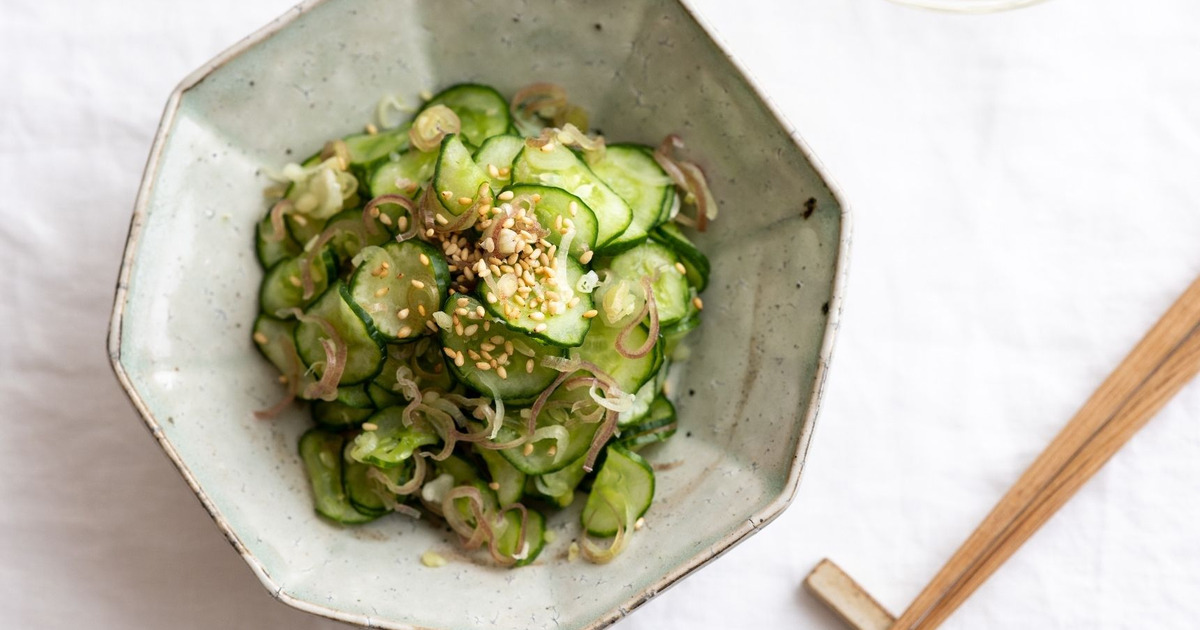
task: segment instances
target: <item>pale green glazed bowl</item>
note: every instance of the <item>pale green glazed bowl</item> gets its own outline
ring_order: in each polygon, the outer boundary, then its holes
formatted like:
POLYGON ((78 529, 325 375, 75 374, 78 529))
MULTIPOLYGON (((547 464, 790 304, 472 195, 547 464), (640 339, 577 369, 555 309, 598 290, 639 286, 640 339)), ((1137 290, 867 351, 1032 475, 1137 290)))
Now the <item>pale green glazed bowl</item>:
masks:
POLYGON ((474 2, 469 0, 331 0, 303 4, 185 79, 169 100, 137 199, 108 341, 114 370, 149 427, 230 541, 275 598, 305 611, 379 628, 598 628, 611 623, 776 518, 795 494, 815 420, 839 315, 850 230, 847 209, 811 154, 685 5, 676 0, 474 2), (443 530, 396 515, 358 528, 338 528, 315 515, 296 445, 309 420, 299 407, 272 421, 255 420, 251 411, 268 407, 282 395, 271 367, 258 356, 249 339, 261 273, 252 251, 254 224, 264 211, 262 169, 302 158, 326 140, 361 129, 383 93, 398 93, 415 105, 419 93, 463 81, 488 82, 507 94, 535 80, 562 83, 610 141, 654 142, 676 131, 709 174, 722 215, 698 241, 714 263, 703 320, 690 360, 672 378, 682 426, 675 439, 648 454, 652 462, 679 464, 659 473, 655 502, 627 551, 609 566, 566 561, 566 547, 578 530, 576 512, 568 511, 550 520, 559 535, 533 566, 510 571, 486 566, 455 553, 456 542, 443 530), (452 559, 447 567, 427 569, 418 558, 432 548, 452 559))

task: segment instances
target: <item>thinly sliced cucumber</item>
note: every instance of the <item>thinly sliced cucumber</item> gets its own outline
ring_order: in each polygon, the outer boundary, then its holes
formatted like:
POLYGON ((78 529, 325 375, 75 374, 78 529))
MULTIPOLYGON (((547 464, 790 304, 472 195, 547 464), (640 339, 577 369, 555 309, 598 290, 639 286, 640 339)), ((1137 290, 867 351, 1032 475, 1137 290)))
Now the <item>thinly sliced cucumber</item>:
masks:
MULTIPOLYGON (((380 373, 372 383, 393 397, 392 400, 407 401, 407 395, 398 383, 397 374, 402 367, 408 371, 406 378, 413 380, 420 389, 436 388, 440 391, 450 391, 455 387, 455 381, 444 361, 440 343, 436 338, 424 338, 412 343, 398 344, 388 344, 387 357, 380 373)), ((378 395, 372 387, 368 391, 375 400, 378 395)), ((381 408, 387 405, 381 405, 377 399, 376 404, 381 408)))
POLYGON ((649 232, 658 222, 662 209, 673 189, 672 181, 652 157, 653 149, 642 145, 626 144, 607 145, 604 159, 590 165, 594 173, 628 203, 633 213, 632 221, 623 233, 605 246, 605 251, 620 251, 638 244, 644 240, 649 232))
POLYGON ((478 147, 487 139, 493 136, 506 133, 511 124, 508 102, 494 89, 488 86, 473 84, 459 84, 450 87, 435 95, 422 109, 441 104, 452 110, 461 121, 461 132, 468 142, 478 147))
POLYGON ((545 547, 545 517, 535 509, 527 508, 525 519, 523 549, 517 549, 517 543, 521 538, 522 512, 518 510, 510 510, 505 513, 503 531, 499 533, 497 541, 497 551, 503 555, 517 560, 514 566, 525 566, 533 562, 545 547))
MULTIPOLYGON (((689 301, 689 311, 677 322, 662 329, 662 339, 665 355, 669 357, 674 355, 676 349, 687 334, 699 326, 701 322, 701 311, 695 307, 694 301, 689 301)), ((697 290, 693 287, 691 291, 694 299, 697 290)))
POLYGON ((459 135, 451 134, 444 137, 438 157, 433 178, 434 193, 444 209, 452 216, 458 216, 473 205, 481 194, 486 194, 490 189, 488 174, 474 162, 470 152, 464 145, 459 135))
MULTIPOLYGON (((602 421, 586 423, 579 419, 579 414, 570 411, 571 405, 580 400, 589 399, 587 387, 568 392, 561 388, 550 396, 549 401, 537 418, 535 430, 541 430, 550 427, 559 426, 566 430, 567 442, 564 448, 555 437, 548 437, 517 447, 501 450, 500 454, 519 470, 529 475, 542 475, 563 469, 577 460, 584 457, 602 421)), ((516 439, 518 433, 507 421, 497 436, 497 441, 504 442, 516 439)), ((525 422, 523 417, 520 422, 525 422)))
POLYGON ((305 299, 302 280, 302 270, 305 260, 304 256, 282 260, 268 270, 260 286, 259 302, 262 312, 275 316, 292 317, 281 312, 296 308, 303 309, 313 302, 327 289, 329 280, 337 274, 336 260, 329 250, 325 250, 311 260, 310 267, 314 289, 311 295, 305 299))
POLYGON ((591 325, 591 320, 584 317, 585 313, 593 308, 592 294, 573 291, 586 269, 571 257, 566 257, 566 278, 564 283, 560 276, 555 276, 555 284, 551 285, 545 276, 538 278, 528 271, 525 277, 531 277, 540 282, 530 296, 546 291, 554 291, 561 297, 565 297, 566 290, 571 290, 574 297, 579 298, 575 306, 566 308, 565 312, 550 315, 541 310, 541 305, 535 308, 533 302, 523 298, 518 291, 502 302, 498 298, 494 300, 488 296, 495 296, 486 283, 479 283, 479 290, 484 296, 483 304, 486 310, 504 321, 508 328, 523 332, 553 345, 568 347, 578 346, 582 343, 591 325))
POLYGON ((505 134, 489 137, 474 154, 474 160, 488 175, 492 190, 498 191, 511 183, 512 179, 511 166, 516 156, 525 146, 525 139, 518 135, 505 134))
POLYGON ((659 396, 650 404, 647 416, 641 422, 622 428, 620 437, 616 442, 629 449, 635 450, 649 444, 664 441, 675 434, 678 426, 676 412, 672 403, 665 396, 659 396))
POLYGON ((450 296, 442 310, 451 315, 453 324, 450 328, 440 328, 440 339, 446 349, 455 353, 456 358, 447 362, 459 380, 480 392, 493 398, 497 397, 512 405, 532 401, 558 376, 558 372, 541 364, 545 356, 563 356, 563 350, 554 346, 548 346, 536 339, 508 328, 487 316, 480 318, 478 314, 479 300, 469 296, 450 296), (494 367, 490 364, 493 359, 498 364, 494 367))
POLYGON ((614 257, 606 262, 597 263, 597 268, 608 268, 618 277, 628 281, 640 290, 640 278, 647 277, 654 279, 652 284, 660 325, 669 326, 678 321, 686 314, 691 303, 691 296, 685 275, 677 267, 678 258, 672 250, 654 241, 647 241, 614 257))
POLYGON ((395 406, 378 411, 367 419, 368 423, 375 425, 375 429, 363 432, 355 437, 348 451, 351 457, 360 462, 384 468, 396 467, 412 457, 418 448, 439 443, 440 439, 434 431, 416 422, 411 426, 407 426, 403 421, 403 407, 395 406))
MULTIPOLYGON (((440 462, 434 462, 435 466, 436 477, 445 474, 449 475, 453 478, 455 486, 466 485, 474 485, 482 480, 480 472, 468 461, 456 455, 452 455, 440 462)), ((490 495, 490 489, 485 494, 490 495)))
POLYGON ((292 239, 303 247, 307 245, 310 241, 321 233, 325 227, 326 221, 321 219, 317 219, 304 215, 291 213, 285 215, 285 224, 288 232, 292 239))
POLYGON ((345 492, 343 481, 343 463, 342 453, 344 441, 340 435, 319 428, 309 430, 300 439, 299 452, 308 474, 313 493, 314 507, 319 514, 337 522, 345 524, 356 524, 374 520, 376 516, 363 514, 354 509, 345 492))
MULTIPOLYGON (((371 380, 377 375, 384 361, 385 344, 383 339, 370 323, 368 318, 353 301, 345 284, 339 281, 330 286, 307 310, 306 314, 329 322, 347 348, 346 363, 338 386, 351 385, 371 380)), ((302 322, 295 328, 296 347, 301 358, 318 376, 323 373, 326 355, 320 340, 328 338, 322 326, 313 322, 302 322)))
POLYGON ((349 160, 352 167, 370 164, 390 155, 402 153, 408 149, 410 144, 409 129, 412 123, 406 123, 398 127, 375 133, 364 133, 347 136, 342 139, 346 146, 349 156, 349 160))
POLYGON ((612 445, 607 448, 607 457, 596 478, 581 515, 581 522, 589 534, 597 536, 611 536, 616 534, 619 527, 631 525, 647 511, 653 498, 655 487, 655 480, 652 467, 640 456, 620 446, 612 445))
POLYGON ((330 219, 325 228, 325 232, 332 232, 327 247, 335 253, 340 260, 347 261, 351 260, 366 246, 379 246, 394 240, 393 227, 402 216, 406 222, 410 220, 407 211, 394 204, 387 204, 380 207, 380 216, 387 215, 386 222, 381 222, 378 217, 371 220, 370 227, 364 222, 362 209, 358 208, 343 211, 330 219))
POLYGON ((338 392, 336 401, 351 407, 361 409, 374 409, 375 407, 367 391, 366 385, 358 384, 338 388, 338 392))
POLYGON ((366 386, 366 390, 375 408, 380 409, 402 404, 407 401, 403 396, 384 387, 379 385, 374 380, 366 386))
POLYGON ((372 165, 368 177, 368 188, 373 198, 385 194, 401 194, 415 199, 420 189, 420 184, 429 180, 433 175, 438 154, 434 152, 423 152, 415 150, 410 150, 391 158, 381 160, 372 165))
POLYGON ((302 250, 300 244, 295 241, 287 230, 285 225, 281 234, 276 235, 274 227, 268 213, 256 226, 256 255, 264 269, 269 269, 281 260, 298 256, 302 250))
POLYGON ((350 279, 350 295, 354 301, 370 319, 371 324, 389 341, 407 341, 432 333, 433 313, 438 309, 448 288, 449 276, 448 266, 442 254, 429 244, 415 239, 402 242, 390 242, 380 247, 367 247, 359 253, 361 263, 350 279))
POLYGON ((634 402, 632 408, 626 412, 622 412, 618 417, 618 427, 623 427, 628 425, 635 424, 646 418, 649 413, 651 404, 657 394, 657 378, 651 378, 636 392, 634 402))
POLYGON ((259 314, 255 321, 252 336, 256 346, 262 355, 276 367, 285 378, 299 378, 300 382, 295 384, 295 391, 299 392, 315 381, 312 375, 308 374, 295 346, 294 333, 297 324, 296 320, 281 320, 265 314, 259 314))
MULTIPOLYGON (((636 393, 648 382, 652 380, 662 364, 663 356, 661 340, 657 342, 647 355, 636 359, 628 359, 616 350, 616 341, 622 329, 606 325, 603 321, 596 321, 582 346, 571 351, 571 355, 594 364, 614 379, 621 390, 627 393, 636 393)), ((650 332, 644 325, 640 325, 630 332, 626 339, 626 347, 631 348, 640 348, 646 341, 650 332)))
POLYGON ((313 419, 318 425, 335 430, 357 427, 377 410, 373 408, 356 408, 336 400, 332 401, 317 400, 313 402, 311 411, 313 419))
POLYGON ((526 147, 513 162, 513 182, 545 185, 564 189, 580 198, 593 211, 598 223, 596 247, 601 248, 618 238, 632 222, 633 211, 624 200, 588 168, 580 158, 566 147, 555 144, 551 151, 526 147))
POLYGON ((711 266, 708 259, 684 234, 676 223, 666 223, 654 229, 650 235, 652 239, 665 245, 677 254, 681 262, 687 271, 686 275, 689 283, 699 291, 704 291, 708 284, 711 266))
POLYGON ((544 240, 559 247, 564 236, 563 230, 575 229, 575 233, 570 244, 569 254, 577 260, 587 251, 594 250, 597 234, 597 223, 594 213, 578 197, 559 188, 530 184, 518 184, 506 188, 517 197, 527 196, 538 199, 533 205, 533 210, 539 224, 549 232, 544 240))
POLYGON ((475 450, 487 467, 491 479, 500 505, 505 506, 521 501, 526 481, 526 474, 518 470, 494 449, 476 447, 475 450))
POLYGON ((389 500, 398 502, 400 498, 393 494, 381 483, 369 475, 370 470, 377 469, 394 484, 400 485, 411 477, 411 466, 403 465, 390 468, 381 468, 362 463, 350 457, 348 447, 343 452, 344 488, 351 505, 358 511, 364 514, 380 516, 389 512, 389 500))
POLYGON ((560 507, 565 508, 573 502, 576 489, 588 472, 584 469, 585 458, 580 458, 558 471, 537 476, 533 478, 534 489, 539 493, 548 498, 560 507))

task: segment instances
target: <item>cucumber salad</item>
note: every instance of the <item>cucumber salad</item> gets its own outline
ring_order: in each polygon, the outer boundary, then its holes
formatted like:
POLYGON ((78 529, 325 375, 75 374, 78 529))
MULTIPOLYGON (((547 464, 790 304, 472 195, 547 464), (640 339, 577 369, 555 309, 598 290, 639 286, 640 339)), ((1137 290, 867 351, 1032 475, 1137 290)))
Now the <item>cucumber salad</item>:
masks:
POLYGON ((704 230, 717 211, 700 168, 675 156, 683 143, 671 135, 659 147, 609 143, 588 131, 587 116, 558 85, 528 85, 508 100, 487 85, 459 84, 426 98, 409 122, 388 127, 386 101, 380 105, 380 126, 327 143, 317 154, 274 175, 273 204, 256 228, 257 256, 265 269, 252 341, 278 371, 287 395, 259 417, 272 417, 298 400, 310 401, 314 424, 298 444, 318 514, 342 524, 362 524, 393 512, 441 519, 458 534, 466 549, 485 549, 498 564, 517 567, 535 561, 549 536, 543 514, 582 500, 581 533, 567 552, 603 564, 622 552, 653 501, 656 473, 639 451, 676 433, 677 414, 664 386, 672 361, 687 358, 682 340, 700 321, 710 262, 685 235, 685 229, 704 230))

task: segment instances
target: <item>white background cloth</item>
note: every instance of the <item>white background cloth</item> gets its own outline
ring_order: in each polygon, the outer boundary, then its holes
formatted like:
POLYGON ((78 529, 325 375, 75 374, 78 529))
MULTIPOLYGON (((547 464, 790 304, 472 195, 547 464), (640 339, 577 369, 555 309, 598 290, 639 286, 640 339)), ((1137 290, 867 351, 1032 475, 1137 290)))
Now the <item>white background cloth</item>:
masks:
MULTIPOLYGON (((697 7, 717 28, 841 183, 856 215, 849 296, 824 408, 796 503, 764 531, 621 622, 622 629, 837 628, 836 620, 799 589, 802 578, 821 557, 831 556, 893 610, 901 610, 1083 401, 1200 270, 1200 6, 1193 0, 1059 0, 1008 14, 964 18, 902 8, 881 0, 695 1, 697 7)), ((224 540, 129 406, 107 367, 103 338, 131 206, 163 102, 178 79, 287 8, 292 0, 93 1, 0 0, 0 251, 7 269, 0 277, 0 626, 11 628, 333 628, 336 624, 275 604, 224 540)), ((1200 389, 1193 383, 950 619, 951 628, 1194 628, 1200 610, 1200 389)))

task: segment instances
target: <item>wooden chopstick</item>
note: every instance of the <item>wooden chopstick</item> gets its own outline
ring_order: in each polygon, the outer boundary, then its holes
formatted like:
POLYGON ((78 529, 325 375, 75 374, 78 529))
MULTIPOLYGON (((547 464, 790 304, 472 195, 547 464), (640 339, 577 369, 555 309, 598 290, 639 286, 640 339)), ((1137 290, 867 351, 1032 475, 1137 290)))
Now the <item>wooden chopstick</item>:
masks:
POLYGON ((936 628, 1033 534, 1060 507, 1171 398, 1200 371, 1200 277, 1192 283, 1040 455, 896 621, 892 629, 912 630, 936 628))

